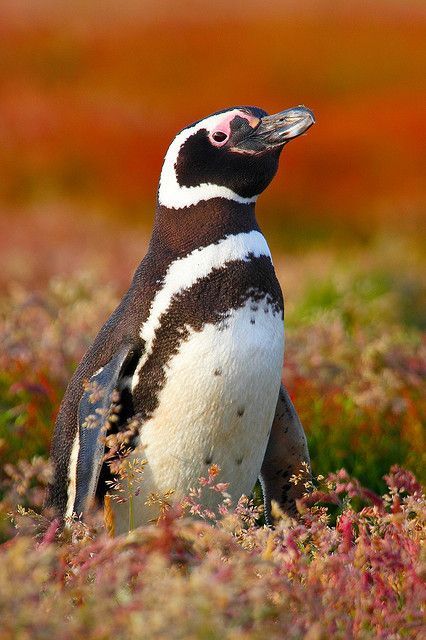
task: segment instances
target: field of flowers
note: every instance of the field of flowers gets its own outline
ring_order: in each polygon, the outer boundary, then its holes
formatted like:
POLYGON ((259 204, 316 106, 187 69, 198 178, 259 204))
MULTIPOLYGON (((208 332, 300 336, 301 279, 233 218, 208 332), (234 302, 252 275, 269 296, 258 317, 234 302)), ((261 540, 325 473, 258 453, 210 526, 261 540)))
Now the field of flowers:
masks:
MULTIPOLYGON (((162 523, 131 532, 126 538, 109 539, 101 518, 59 534, 56 522, 40 515, 49 470, 47 458, 54 417, 70 374, 97 330, 116 303, 146 245, 146 234, 116 224, 94 219, 78 226, 73 216, 62 218, 60 225, 68 241, 55 250, 53 242, 61 233, 49 215, 28 214, 25 221, 38 231, 20 238, 20 250, 2 247, 5 268, 1 277, 0 432, 1 495, 0 510, 1 555, 0 602, 3 638, 11 638, 218 638, 305 638, 309 640, 336 638, 421 638, 424 612, 424 549, 426 506, 420 483, 425 481, 424 425, 426 416, 425 377, 426 372, 424 254, 417 240, 388 235, 371 239, 368 245, 327 246, 286 253, 276 240, 275 262, 286 297, 286 353, 284 378, 307 432, 313 463, 314 491, 301 502, 299 521, 282 520, 274 531, 263 528, 258 492, 252 502, 243 501, 234 509, 227 503, 225 481, 214 468, 199 490, 225 492, 223 508, 217 518, 187 519, 200 508, 197 489, 183 507, 168 513, 162 523), (102 237, 102 249, 95 248, 98 237, 102 237)), ((9 224, 9 237, 20 228, 19 218, 9 224)))
POLYGON ((0 11, 0 345, 0 640, 129 640, 138 639, 179 640, 396 640, 425 638, 426 446, 426 251, 419 232, 424 225, 426 17, 424 0, 328 1, 271 0, 261 6, 254 0, 135 1, 1 0, 0 11), (271 113, 302 102, 314 110, 318 124, 287 149, 277 178, 260 202, 261 218, 285 295, 286 351, 283 377, 307 433, 314 475, 300 504, 297 521, 282 517, 274 530, 264 526, 259 488, 237 505, 228 504, 226 480, 214 466, 182 504, 166 511, 161 522, 112 539, 100 513, 61 532, 53 515, 42 511, 50 471, 48 457, 53 425, 63 392, 78 361, 125 290, 147 244, 158 175, 166 146, 180 127, 218 109, 237 104, 257 104, 271 113), (224 495, 218 514, 202 512, 202 494, 213 490, 224 495))
MULTIPOLYGON (((425 502, 419 485, 410 473, 394 467, 387 477, 388 490, 382 498, 364 490, 343 472, 329 475, 300 508, 302 512, 299 523, 281 520, 273 531, 255 525, 258 510, 243 500, 232 513, 224 506, 220 520, 189 521, 180 510, 169 512, 157 526, 145 527, 113 540, 95 529, 76 524, 62 539, 56 540, 55 521, 37 541, 23 532, 0 549, 2 569, 0 580, 0 606, 2 610, 2 639, 22 638, 99 639, 119 638, 242 639, 281 638, 313 640, 336 638, 424 638, 424 568, 420 565, 424 534, 425 502), (339 506, 340 514, 335 528, 328 525, 327 503, 339 506)), ((214 477, 206 480, 205 490, 215 490, 214 477)))

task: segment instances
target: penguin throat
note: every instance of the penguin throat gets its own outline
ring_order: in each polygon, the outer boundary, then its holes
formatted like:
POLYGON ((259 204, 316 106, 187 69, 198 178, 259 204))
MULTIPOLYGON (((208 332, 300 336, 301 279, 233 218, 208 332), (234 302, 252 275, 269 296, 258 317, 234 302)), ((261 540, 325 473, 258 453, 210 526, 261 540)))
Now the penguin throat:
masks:
POLYGON ((256 218, 254 203, 244 204, 220 197, 201 201, 196 204, 178 209, 161 206, 157 206, 151 244, 152 249, 156 251, 163 251, 165 247, 174 255, 184 255, 198 247, 218 242, 226 236, 255 230, 260 231, 256 218))

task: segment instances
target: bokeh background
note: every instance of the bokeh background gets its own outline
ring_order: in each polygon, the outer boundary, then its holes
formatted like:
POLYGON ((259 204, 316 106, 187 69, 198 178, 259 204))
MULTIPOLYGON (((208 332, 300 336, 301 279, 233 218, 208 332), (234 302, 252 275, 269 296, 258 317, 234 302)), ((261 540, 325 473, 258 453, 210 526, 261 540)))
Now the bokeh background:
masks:
POLYGON ((283 236, 305 240, 347 234, 364 238, 379 229, 392 227, 396 232, 417 227, 425 208, 426 77, 425 10, 423 1, 388 0, 336 2, 324 0, 255 2, 251 0, 227 2, 87 1, 69 3, 59 0, 22 1, 3 0, 0 7, 1 60, 0 65, 0 201, 3 214, 66 205, 85 219, 101 213, 131 224, 151 224, 157 180, 164 152, 177 129, 222 107, 244 104, 260 105, 270 112, 304 102, 314 110, 319 125, 285 152, 282 173, 262 200, 261 216, 283 236))
MULTIPOLYGON (((285 149, 278 177, 258 205, 259 220, 271 244, 286 297, 287 345, 285 379, 307 429, 315 472, 328 472, 343 465, 374 490, 382 488, 382 476, 393 463, 405 464, 420 475, 424 466, 426 288, 424 227, 426 200, 426 9, 423 0, 336 1, 332 0, 200 2, 123 1, 3 0, 0 4, 0 281, 2 320, 0 462, 7 465, 38 455, 46 457, 54 418, 65 386, 79 358, 127 286, 133 270, 144 253, 152 222, 158 175, 168 143, 179 128, 218 109, 233 105, 254 104, 273 112, 302 103, 314 110, 318 125, 285 149)), ((24 470, 33 480, 40 471, 24 470)))

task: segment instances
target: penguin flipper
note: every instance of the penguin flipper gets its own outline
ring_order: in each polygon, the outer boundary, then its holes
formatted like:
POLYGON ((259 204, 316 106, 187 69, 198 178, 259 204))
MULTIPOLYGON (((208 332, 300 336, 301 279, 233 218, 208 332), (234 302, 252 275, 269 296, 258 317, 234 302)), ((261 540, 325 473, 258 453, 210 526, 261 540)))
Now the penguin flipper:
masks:
POLYGON ((271 511, 271 500, 276 501, 283 512, 291 516, 297 514, 296 500, 301 497, 306 490, 304 484, 310 476, 310 460, 306 438, 301 422, 285 387, 281 384, 274 418, 264 460, 261 468, 260 479, 263 491, 266 519, 268 524, 273 524, 273 519, 271 511), (289 479, 293 475, 301 475, 301 480, 296 484, 289 483, 289 479))
POLYGON ((76 491, 73 512, 79 515, 87 511, 95 496, 105 452, 105 444, 104 439, 108 428, 112 405, 114 404, 113 393, 122 387, 124 378, 132 374, 136 366, 135 361, 140 357, 140 350, 131 344, 126 344, 112 357, 110 361, 91 377, 81 398, 78 409, 79 439, 79 447, 76 472, 76 491))

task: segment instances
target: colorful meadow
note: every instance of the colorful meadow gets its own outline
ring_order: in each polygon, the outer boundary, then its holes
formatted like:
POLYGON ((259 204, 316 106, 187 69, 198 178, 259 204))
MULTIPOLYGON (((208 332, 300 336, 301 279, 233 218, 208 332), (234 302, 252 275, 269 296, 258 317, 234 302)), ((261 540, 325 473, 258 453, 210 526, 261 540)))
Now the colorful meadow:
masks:
MULTIPOLYGON (((253 505, 243 501, 233 509, 226 500, 226 478, 213 476, 201 484, 202 491, 224 490, 224 504, 217 516, 191 519, 191 513, 204 514, 196 490, 184 509, 166 513, 165 520, 115 540, 108 538, 102 520, 76 525, 60 536, 56 521, 40 516, 45 486, 49 477, 47 458, 53 422, 62 393, 75 365, 122 292, 122 280, 128 277, 129 246, 135 263, 145 244, 134 243, 134 231, 121 228, 107 240, 111 249, 102 263, 94 251, 81 271, 78 267, 83 231, 68 230, 69 275, 50 275, 35 291, 30 281, 5 285, 1 303, 1 401, 0 442, 2 499, 0 503, 1 545, 0 606, 3 638, 178 638, 308 638, 420 638, 424 629, 424 554, 426 507, 421 485, 425 478, 425 445, 424 440, 426 359, 424 333, 424 254, 416 242, 385 237, 351 249, 350 256, 333 248, 308 249, 299 254, 276 253, 277 269, 286 294, 287 340, 284 377, 307 432, 316 479, 300 506, 299 521, 281 520, 274 531, 263 527, 258 492, 253 505)), ((49 235, 40 218, 43 239, 34 239, 49 255, 49 235)), ((95 230, 98 238, 105 227, 101 221, 95 230)))
POLYGON ((209 3, 190 0, 177 9, 168 2, 74 3, 52 0, 29 3, 5 0, 0 7, 0 33, 3 45, 0 66, 0 632, 1 639, 124 640, 136 638, 230 640, 274 639, 305 640, 419 639, 425 637, 426 424, 426 251, 421 232, 426 204, 424 148, 425 139, 426 15, 421 1, 379 0, 375 3, 271 2, 261 8, 253 0, 209 3), (259 202, 259 220, 269 242, 285 296, 286 350, 283 377, 307 433, 314 472, 295 521, 282 517, 274 530, 264 527, 259 491, 231 506, 226 495, 226 480, 215 467, 180 507, 167 511, 160 522, 111 540, 100 514, 61 533, 57 521, 41 509, 50 473, 48 458, 53 424, 64 389, 83 353, 123 293, 148 244, 158 172, 166 145, 178 128, 225 105, 254 103, 271 111, 303 102, 316 112, 317 124, 306 137, 287 147, 276 182, 259 202), (203 491, 223 493, 223 502, 217 515, 202 512, 203 491))

